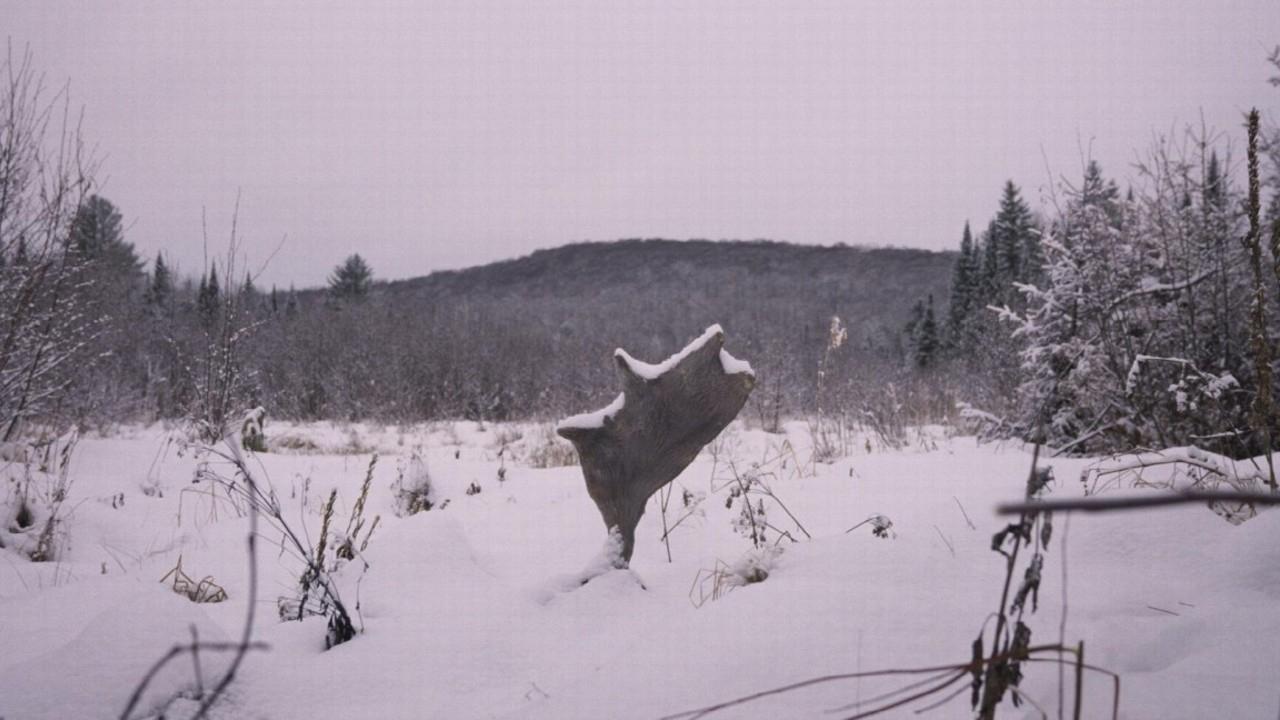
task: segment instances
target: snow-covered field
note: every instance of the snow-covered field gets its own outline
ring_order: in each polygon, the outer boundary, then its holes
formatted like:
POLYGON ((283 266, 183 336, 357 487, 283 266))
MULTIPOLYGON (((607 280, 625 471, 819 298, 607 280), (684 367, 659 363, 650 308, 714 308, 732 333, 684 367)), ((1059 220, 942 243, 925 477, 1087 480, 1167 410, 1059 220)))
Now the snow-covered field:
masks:
MULTIPOLYGON (((991 550, 991 536, 1009 521, 993 514, 996 502, 1021 498, 1030 461, 1028 448, 979 444, 939 433, 902 451, 855 443, 852 455, 830 464, 813 463, 805 427, 795 424, 784 437, 733 426, 677 479, 666 514, 669 525, 693 510, 670 534, 670 562, 656 497, 640 525, 631 571, 612 571, 579 586, 575 577, 598 553, 606 534, 577 466, 534 468, 528 460, 550 443, 545 427, 459 424, 404 428, 270 425, 271 449, 250 462, 275 489, 292 527, 318 537, 322 502, 337 488, 336 531, 342 532, 374 451, 380 452, 365 515, 381 517, 364 554, 368 571, 349 561, 338 573, 344 599, 359 606, 364 633, 326 652, 324 618, 279 622, 275 600, 294 591, 299 565, 263 531, 255 637, 271 649, 250 653, 214 718, 658 718, 771 687, 827 674, 962 663, 1000 597, 1005 562, 991 550), (717 594, 707 571, 732 568, 751 550, 733 480, 757 472, 789 510, 763 496, 770 546, 781 529, 794 537, 775 558, 766 553, 767 579, 717 594), (419 446, 435 486, 435 509, 403 518, 394 514, 391 485, 419 446), (871 522, 844 532, 876 513, 893 520, 889 538, 876 537, 871 522)), ((31 563, 12 546, 0 552, 0 718, 118 718, 140 677, 175 643, 190 641, 193 624, 205 642, 238 638, 248 602, 245 518, 192 479, 199 459, 170 445, 159 428, 81 439, 72 461, 69 535, 57 562, 31 563), (210 576, 228 595, 226 602, 195 604, 160 581, 179 559, 193 580, 210 576)), ((1086 643, 1086 660, 1123 676, 1121 714, 1125 718, 1276 717, 1280 699, 1280 513, 1266 512, 1236 527, 1202 506, 1148 512, 1056 518, 1032 629, 1035 644, 1057 642, 1066 598, 1065 641, 1086 643)), ((851 705, 916 679, 893 677, 827 683, 727 710, 712 717, 845 717, 851 705)), ((191 658, 180 658, 153 680, 141 705, 150 709, 195 683, 191 658)), ((1027 696, 1057 718, 1059 672, 1053 664, 1027 665, 1027 696)), ((1082 460, 1051 460, 1057 479, 1050 496, 1080 495, 1082 460)), ((1111 682, 1087 674, 1085 718, 1110 716, 1111 682)), ((969 717, 967 691, 931 716, 969 717)), ((225 660, 205 652, 200 670, 211 683, 225 660)), ((1006 706, 999 717, 1040 717, 1032 705, 1006 706)), ((172 703, 172 717, 185 717, 192 704, 172 703)), ((910 717, 921 702, 888 715, 910 717)))

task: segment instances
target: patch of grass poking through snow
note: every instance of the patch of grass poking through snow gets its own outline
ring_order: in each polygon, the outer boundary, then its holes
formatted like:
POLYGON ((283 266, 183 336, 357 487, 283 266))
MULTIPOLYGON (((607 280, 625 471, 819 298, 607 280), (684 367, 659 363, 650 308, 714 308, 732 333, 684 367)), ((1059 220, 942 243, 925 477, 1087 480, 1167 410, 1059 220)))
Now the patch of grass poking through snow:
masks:
POLYGON ((197 582, 187 575, 182 566, 182 555, 180 555, 174 568, 161 578, 159 582, 166 583, 172 578, 170 588, 175 593, 183 596, 195 603, 219 603, 228 599, 225 589, 214 581, 212 576, 206 576, 197 582))
MULTIPOLYGON (((322 523, 320 535, 310 563, 300 577, 298 595, 293 598, 281 598, 278 607, 282 619, 301 619, 307 616, 323 616, 327 618, 326 649, 353 639, 357 632, 349 614, 331 590, 333 574, 339 571, 348 561, 360 560, 362 572, 367 571, 370 565, 363 560, 363 553, 381 517, 376 516, 361 540, 360 534, 365 524, 364 511, 378 457, 376 452, 371 458, 360 493, 349 515, 346 530, 342 533, 332 530, 337 496, 337 490, 332 490, 322 510, 322 523)), ((355 610, 359 611, 358 599, 355 610)))
POLYGON ((731 566, 719 559, 712 568, 699 570, 689 591, 689 598, 695 608, 699 608, 708 602, 718 600, 737 588, 765 581, 770 576, 777 561, 784 549, 777 545, 750 550, 731 566))
POLYGON ((249 508, 251 518, 262 517, 276 532, 262 536, 280 544, 280 549, 302 563, 296 596, 278 598, 277 607, 281 620, 301 620, 309 616, 327 617, 326 649, 350 640, 358 633, 350 611, 342 598, 333 575, 348 559, 337 555, 340 550, 360 560, 364 572, 370 567, 361 554, 377 523, 375 519, 357 549, 358 532, 363 525, 363 508, 377 456, 372 458, 360 498, 353 508, 346 535, 335 535, 331 544, 330 536, 337 491, 331 493, 322 511, 322 531, 315 547, 304 541, 284 517, 282 505, 269 481, 255 479, 240 452, 240 446, 228 440, 225 452, 216 446, 196 444, 192 446, 197 455, 208 458, 197 474, 195 482, 208 482, 220 489, 235 506, 249 508), (231 472, 220 471, 219 464, 229 466, 231 472))
POLYGON ((854 530, 865 525, 870 525, 873 536, 883 539, 889 539, 898 537, 893 529, 894 525, 893 521, 888 517, 882 514, 873 514, 862 521, 847 529, 844 534, 849 534, 854 530))
POLYGON ((374 454, 368 467, 365 478, 362 484, 360 493, 349 517, 345 533, 340 537, 335 550, 336 558, 342 560, 353 560, 366 549, 369 541, 380 520, 380 515, 376 515, 361 541, 360 534, 366 522, 364 512, 378 456, 374 454))
POLYGON ((530 453, 528 460, 531 467, 538 468, 548 468, 574 466, 578 465, 580 461, 576 451, 571 444, 559 437, 554 431, 554 426, 550 424, 544 424, 540 429, 539 442, 530 453))

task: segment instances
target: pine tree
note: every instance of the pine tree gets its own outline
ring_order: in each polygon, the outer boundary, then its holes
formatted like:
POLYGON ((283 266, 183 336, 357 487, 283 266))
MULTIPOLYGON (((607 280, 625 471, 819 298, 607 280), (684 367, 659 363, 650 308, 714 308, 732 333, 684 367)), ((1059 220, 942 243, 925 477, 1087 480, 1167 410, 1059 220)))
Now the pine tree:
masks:
POLYGON ((913 351, 913 357, 916 367, 923 369, 933 365, 939 347, 938 330, 935 316, 933 295, 930 294, 919 321, 914 328, 913 351))
POLYGON ((1004 187, 999 210, 993 222, 990 241, 994 244, 993 252, 995 260, 994 273, 997 286, 997 298, 1010 303, 1018 296, 1011 285, 1015 282, 1026 282, 1036 271, 1030 254, 1038 251, 1038 240, 1034 219, 1028 207, 1021 197, 1017 186, 1009 179, 1004 187))
POLYGON ((1081 187, 1073 192, 1046 248, 1049 255, 1042 284, 1030 287, 1027 313, 1018 332, 1028 343, 1022 353, 1023 380, 1018 391, 1023 425, 1031 439, 1082 451, 1090 448, 1088 433, 1108 429, 1108 422, 1129 412, 1124 387, 1116 387, 1116 378, 1131 366, 1134 356, 1126 345, 1128 316, 1119 313, 1124 294, 1139 286, 1147 271, 1142 243, 1126 230, 1125 207, 1118 200, 1118 188, 1104 180, 1096 163, 1089 163, 1081 187))
POLYGON ((285 305, 285 313, 286 317, 296 317, 299 311, 299 302, 297 297, 296 290, 292 284, 291 284, 285 305))
POLYGON ((207 323, 211 322, 217 316, 221 299, 221 291, 215 262, 211 267, 207 276, 202 277, 197 297, 197 308, 203 320, 207 323))
POLYGON ((164 308, 168 306, 173 296, 173 281, 171 273, 163 258, 163 254, 158 252, 154 262, 150 285, 145 296, 145 302, 149 305, 164 308))
POLYGON ((968 316, 978 299, 975 295, 977 291, 976 285, 979 268, 977 255, 968 221, 964 226, 960 248, 960 252, 953 269, 947 327, 949 342, 954 345, 957 340, 968 316))
POLYGON ((363 299, 368 293, 372 284, 372 271, 363 258, 358 254, 353 254, 334 270, 329 279, 329 284, 331 296, 340 300, 356 300, 363 299))
POLYGON ((98 279, 113 284, 123 283, 136 284, 143 278, 143 261, 137 256, 132 244, 123 240, 122 218, 120 212, 109 200, 97 195, 91 195, 77 210, 70 228, 70 246, 83 262, 90 263, 96 270, 98 279))
POLYGON ((1221 207, 1225 199, 1225 190, 1216 149, 1210 155, 1205 173, 1205 178, 1203 194, 1203 200, 1206 207, 1221 207))
POLYGON ((995 221, 991 220, 980 238, 981 258, 978 287, 981 306, 1000 303, 1002 296, 1001 290, 1004 281, 1000 274, 999 246, 996 237, 995 221))

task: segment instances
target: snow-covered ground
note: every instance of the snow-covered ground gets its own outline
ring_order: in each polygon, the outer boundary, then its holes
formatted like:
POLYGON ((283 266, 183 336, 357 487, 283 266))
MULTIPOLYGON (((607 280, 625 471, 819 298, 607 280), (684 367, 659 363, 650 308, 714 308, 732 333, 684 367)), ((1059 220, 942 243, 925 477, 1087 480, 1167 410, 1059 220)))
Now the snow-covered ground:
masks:
MULTIPOLYGON (((666 514, 670 525, 695 508, 670 534, 670 562, 656 497, 640 525, 632 571, 612 571, 579 586, 575 576, 592 563, 607 536, 576 466, 541 468, 551 442, 547 427, 458 424, 405 428, 268 425, 272 451, 250 461, 275 489, 292 527, 317 538, 322 503, 337 488, 336 527, 344 529, 374 449, 380 453, 365 514, 382 516, 364 554, 370 566, 361 581, 358 560, 338 571, 345 600, 359 603, 364 633, 326 652, 324 618, 279 622, 275 599, 293 592, 299 567, 264 531, 255 636, 271 649, 250 654, 214 718, 658 718, 763 689, 827 674, 966 662, 973 641, 999 601, 1005 563, 991 548, 991 536, 1007 523, 992 512, 996 502, 1021 498, 1030 461, 1027 447, 986 445, 942 435, 895 452, 855 441, 853 454, 832 464, 813 464, 804 425, 792 425, 785 437, 733 426, 677 479, 666 514), (734 568, 751 550, 733 480, 757 472, 795 518, 764 497, 767 542, 787 530, 780 555, 762 555, 768 578, 718 594, 710 570, 734 568), (391 486, 418 446, 435 484, 435 509, 397 518, 391 486), (844 531, 877 513, 893 520, 888 539, 873 535, 874 522, 844 531)), ((201 641, 232 640, 240 634, 248 599, 245 519, 193 477, 199 459, 167 443, 160 429, 81 439, 72 460, 69 535, 57 562, 31 563, 13 545, 0 552, 0 718, 116 718, 151 663, 197 628, 201 641), (192 579, 211 576, 228 594, 226 602, 194 604, 159 581, 179 559, 192 579)), ((1238 526, 1195 506, 1148 512, 1056 518, 1036 613, 1028 619, 1036 644, 1057 642, 1066 597, 1065 640, 1085 643, 1088 662, 1121 673, 1123 718, 1275 717, 1280 698, 1280 513, 1265 512, 1238 526)), ((843 717, 855 711, 829 712, 915 679, 835 681, 733 708, 713 717, 843 717)), ((150 708, 194 684, 192 660, 183 657, 153 679, 142 705, 150 708)), ((1027 665, 1027 696, 1056 718, 1060 678, 1055 665, 1027 665)), ((1083 460, 1051 460, 1057 479, 1051 496, 1080 495, 1083 460)), ((1110 716, 1111 681, 1088 675, 1085 718, 1110 716)), ((968 717, 968 692, 932 716, 968 717)), ((211 683, 225 658, 201 654, 204 683, 211 683)), ((1034 707, 1005 704, 999 717, 1040 717, 1034 707)), ((171 706, 178 718, 192 706, 181 701, 171 706)), ((918 703, 889 716, 911 716, 918 703)))

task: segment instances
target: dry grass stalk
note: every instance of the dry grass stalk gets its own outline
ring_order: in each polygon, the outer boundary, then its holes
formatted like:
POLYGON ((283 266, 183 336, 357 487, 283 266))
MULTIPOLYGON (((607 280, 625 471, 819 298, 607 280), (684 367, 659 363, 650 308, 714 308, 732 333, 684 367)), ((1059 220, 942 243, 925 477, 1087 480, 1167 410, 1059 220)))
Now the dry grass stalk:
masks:
POLYGON ((161 578, 159 582, 164 583, 172 578, 171 589, 175 594, 183 595, 193 602, 198 603, 215 603, 222 602, 228 599, 225 589, 216 583, 211 576, 206 576, 197 582, 185 573, 182 567, 182 555, 180 555, 174 568, 161 578))

